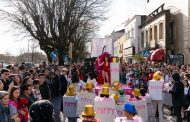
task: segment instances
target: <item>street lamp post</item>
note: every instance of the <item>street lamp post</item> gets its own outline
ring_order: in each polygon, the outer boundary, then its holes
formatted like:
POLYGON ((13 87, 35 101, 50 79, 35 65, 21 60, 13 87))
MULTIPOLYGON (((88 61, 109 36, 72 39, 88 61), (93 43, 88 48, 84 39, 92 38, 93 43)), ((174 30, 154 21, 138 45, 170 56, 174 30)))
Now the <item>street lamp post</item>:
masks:
POLYGON ((74 43, 70 42, 69 49, 69 53, 70 63, 72 63, 72 56, 73 58, 72 54, 73 48, 73 44, 74 43))
POLYGON ((29 39, 28 42, 28 63, 30 61, 29 56, 30 58, 29 49, 29 39))

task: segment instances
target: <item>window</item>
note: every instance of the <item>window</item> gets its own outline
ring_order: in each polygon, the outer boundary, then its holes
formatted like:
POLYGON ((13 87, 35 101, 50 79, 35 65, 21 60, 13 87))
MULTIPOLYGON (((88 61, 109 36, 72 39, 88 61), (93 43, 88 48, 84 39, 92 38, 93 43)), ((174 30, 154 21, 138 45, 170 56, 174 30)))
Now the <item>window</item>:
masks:
POLYGON ((174 23, 172 23, 174 22, 170 23, 170 44, 174 44, 174 23))
POLYGON ((131 37, 134 37, 134 29, 132 29, 131 32, 131 37))
POLYGON ((153 38, 152 28, 150 28, 150 35, 149 36, 151 42, 153 40, 152 36, 153 38))
POLYGON ((149 41, 148 36, 148 30, 146 30, 146 36, 145 41, 148 42, 149 41))
POLYGON ((141 46, 143 49, 144 45, 144 32, 142 32, 141 35, 141 46))
POLYGON ((159 24, 159 39, 163 39, 163 22, 159 24))
POLYGON ((157 28, 157 26, 158 25, 154 26, 154 40, 157 41, 158 36, 157 35, 157 31, 158 33, 157 28))
POLYGON ((130 38, 130 31, 128 31, 127 37, 130 38))

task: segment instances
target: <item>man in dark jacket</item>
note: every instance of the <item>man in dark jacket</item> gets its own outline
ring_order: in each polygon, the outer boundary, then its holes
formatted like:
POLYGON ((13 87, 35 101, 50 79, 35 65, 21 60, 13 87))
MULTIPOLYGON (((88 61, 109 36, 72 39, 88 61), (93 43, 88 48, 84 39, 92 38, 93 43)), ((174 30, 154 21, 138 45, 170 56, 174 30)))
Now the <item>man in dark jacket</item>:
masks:
POLYGON ((1 72, 1 80, 4 86, 3 90, 7 91, 9 88, 10 81, 9 78, 10 73, 8 69, 2 69, 1 72))
POLYGON ((174 81, 174 85, 172 89, 173 90, 168 90, 168 92, 172 94, 172 101, 175 113, 177 117, 177 122, 182 122, 181 111, 182 107, 184 104, 184 86, 182 82, 180 80, 180 75, 177 73, 176 73, 172 75, 172 77, 174 81))
POLYGON ((40 87, 39 85, 39 87, 42 98, 42 99, 49 100, 51 99, 51 93, 49 87, 45 81, 45 74, 41 73, 40 73, 38 77, 40 87))
POLYGON ((62 116, 64 116, 59 114, 61 114, 60 110, 61 108, 61 104, 63 101, 63 94, 64 96, 62 89, 63 85, 62 87, 62 81, 61 76, 62 72, 61 71, 61 67, 59 66, 58 65, 55 69, 55 73, 52 79, 52 91, 53 89, 52 94, 53 97, 51 101, 54 106, 54 117, 56 122, 61 122, 63 121, 61 117, 62 116))
POLYGON ((68 71, 66 68, 63 68, 62 71, 62 75, 60 77, 60 86, 61 84, 60 92, 62 96, 66 93, 68 85, 68 79, 67 81, 68 77, 67 75, 68 71))

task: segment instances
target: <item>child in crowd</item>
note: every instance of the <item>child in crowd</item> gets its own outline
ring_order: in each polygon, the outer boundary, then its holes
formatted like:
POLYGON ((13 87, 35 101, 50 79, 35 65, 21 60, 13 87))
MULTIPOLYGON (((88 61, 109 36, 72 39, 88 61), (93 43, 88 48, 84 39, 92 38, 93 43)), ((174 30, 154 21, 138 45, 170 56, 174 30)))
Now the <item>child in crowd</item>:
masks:
POLYGON ((137 113, 134 105, 132 104, 126 103, 124 106, 123 110, 124 112, 124 117, 117 117, 115 121, 116 122, 142 122, 142 119, 140 117, 136 116, 136 112, 137 113))
POLYGON ((20 98, 18 106, 20 111, 22 111, 26 114, 19 113, 19 117, 21 121, 22 122, 28 122, 28 117, 29 119, 28 114, 29 114, 28 109, 28 99, 26 98, 20 98))

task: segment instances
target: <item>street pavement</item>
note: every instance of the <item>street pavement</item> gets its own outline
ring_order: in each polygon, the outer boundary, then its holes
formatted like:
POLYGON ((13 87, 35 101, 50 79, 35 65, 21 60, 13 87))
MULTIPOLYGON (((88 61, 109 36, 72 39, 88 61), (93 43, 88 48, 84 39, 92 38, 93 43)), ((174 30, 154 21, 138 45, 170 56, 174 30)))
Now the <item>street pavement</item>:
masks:
MULTIPOLYGON (((168 109, 164 107, 163 111, 164 113, 164 122, 177 122, 176 119, 176 117, 172 116, 170 116, 170 112, 171 113, 168 109)), ((188 122, 185 120, 183 120, 183 122, 188 122)), ((158 122, 158 121, 157 120, 157 122, 158 122)))

